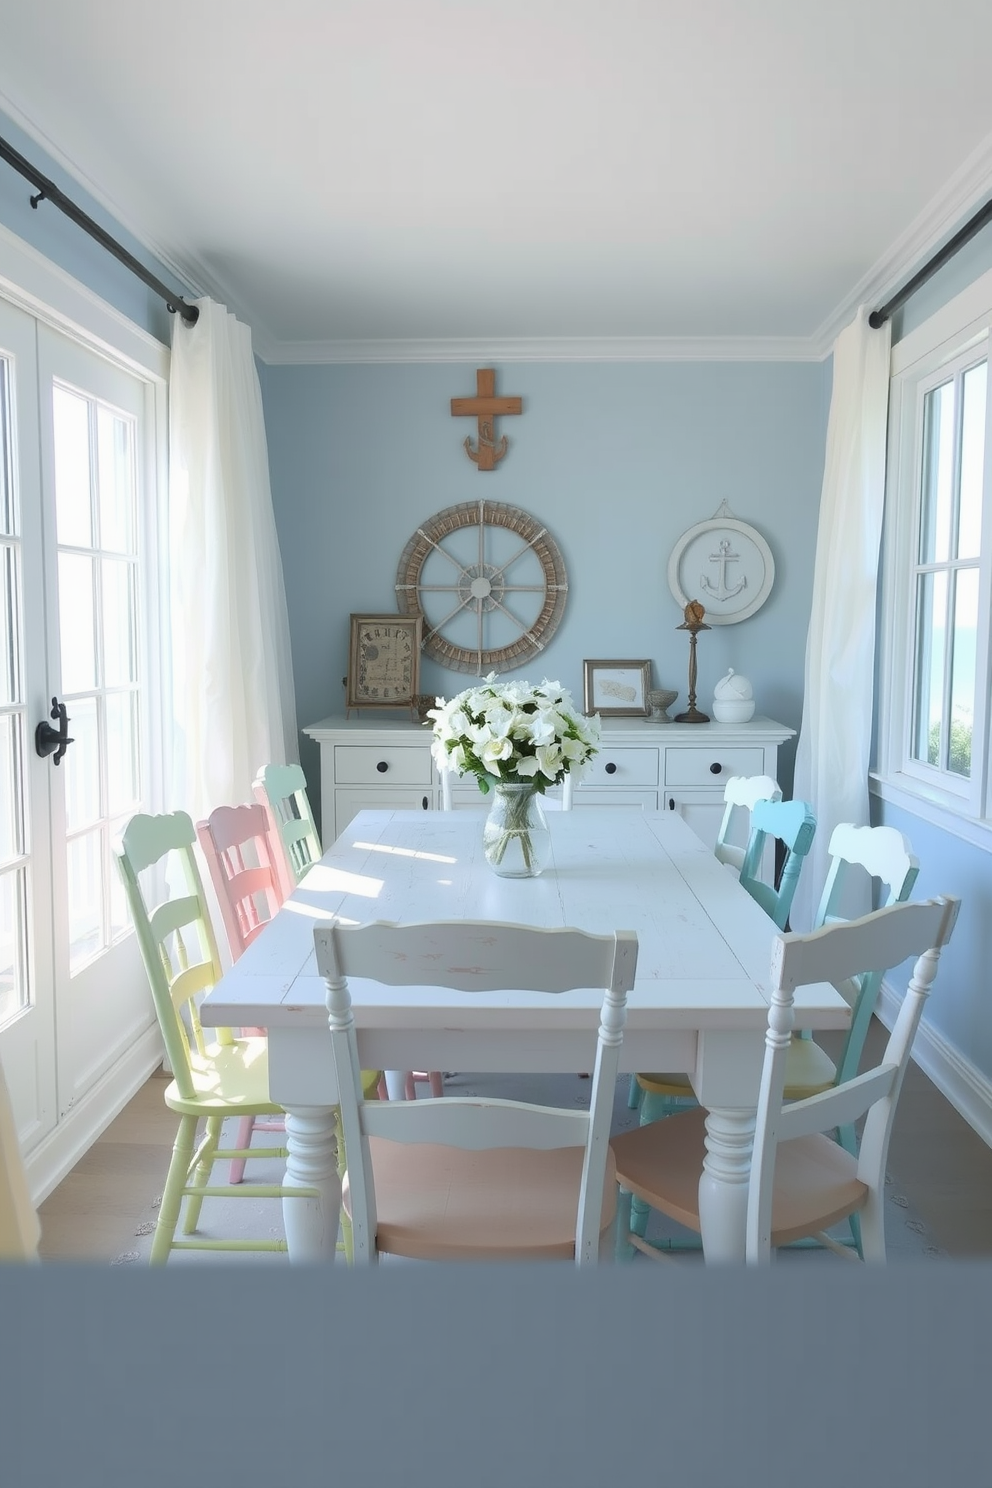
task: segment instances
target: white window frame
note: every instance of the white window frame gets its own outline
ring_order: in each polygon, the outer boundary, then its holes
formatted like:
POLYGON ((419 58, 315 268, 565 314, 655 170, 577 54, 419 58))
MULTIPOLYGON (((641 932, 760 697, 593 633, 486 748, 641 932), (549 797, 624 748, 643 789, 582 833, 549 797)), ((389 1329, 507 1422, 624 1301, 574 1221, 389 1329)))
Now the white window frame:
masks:
POLYGON ((976 695, 970 780, 956 779, 913 758, 916 576, 920 520, 922 425, 925 394, 955 370, 986 357, 992 362, 992 271, 987 272, 892 349, 885 515, 879 619, 879 658, 876 767, 870 775, 874 794, 992 852, 992 721, 990 699, 992 656, 992 387, 987 403, 981 561, 979 567, 979 610, 980 624, 976 649, 976 695))
POLYGON ((146 742, 148 770, 142 779, 143 810, 165 810, 171 739, 171 642, 167 619, 169 531, 168 510, 168 387, 171 350, 0 223, 0 293, 10 303, 141 378, 145 384, 145 418, 149 434, 137 475, 140 489, 145 493, 139 508, 139 548, 146 598, 138 629, 143 642, 142 674, 159 681, 145 687, 140 725, 146 742))

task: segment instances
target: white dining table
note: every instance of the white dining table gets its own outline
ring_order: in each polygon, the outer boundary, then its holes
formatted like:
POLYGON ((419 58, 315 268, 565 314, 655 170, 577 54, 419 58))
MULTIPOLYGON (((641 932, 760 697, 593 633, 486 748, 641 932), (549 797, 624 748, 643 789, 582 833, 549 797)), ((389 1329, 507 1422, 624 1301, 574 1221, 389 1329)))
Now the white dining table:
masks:
MULTIPOLYGON (((626 807, 593 807, 548 815, 553 856, 538 879, 506 879, 495 874, 482 856, 483 811, 362 811, 200 1006, 203 1024, 268 1028, 270 1097, 286 1109, 287 1186, 314 1188, 316 1196, 283 1199, 289 1257, 296 1262, 334 1259, 342 1193, 336 1169, 335 1108, 338 1095, 330 1049, 324 984, 316 969, 312 930, 319 924, 475 918, 547 927, 574 926, 593 932, 635 931, 638 938, 637 976, 628 1003, 620 1069, 685 1071, 706 1114, 707 1153, 699 1187, 702 1240, 707 1262, 743 1262, 747 1187, 769 1001, 769 968, 776 927, 737 881, 676 813, 642 813, 626 807)), ((349 983, 363 1068, 572 1073, 592 1068, 602 988, 551 996, 517 991, 468 995, 432 987, 395 989, 357 980, 349 983)), ((813 1030, 847 1028, 850 1008, 834 987, 823 983, 796 992, 796 1025, 813 1030)))

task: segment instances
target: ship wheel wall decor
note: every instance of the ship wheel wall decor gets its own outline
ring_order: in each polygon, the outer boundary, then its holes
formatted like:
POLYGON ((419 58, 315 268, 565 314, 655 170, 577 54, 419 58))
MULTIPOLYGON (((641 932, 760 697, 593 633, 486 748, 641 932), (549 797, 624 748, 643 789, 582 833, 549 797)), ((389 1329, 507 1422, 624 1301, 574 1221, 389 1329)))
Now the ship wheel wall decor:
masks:
POLYGON ((521 667, 544 649, 562 620, 567 596, 567 578, 561 552, 544 526, 520 508, 505 504, 481 500, 454 505, 435 514, 417 529, 400 556, 395 589, 400 613, 423 613, 423 652, 448 670, 482 675, 491 670, 506 671, 521 667))

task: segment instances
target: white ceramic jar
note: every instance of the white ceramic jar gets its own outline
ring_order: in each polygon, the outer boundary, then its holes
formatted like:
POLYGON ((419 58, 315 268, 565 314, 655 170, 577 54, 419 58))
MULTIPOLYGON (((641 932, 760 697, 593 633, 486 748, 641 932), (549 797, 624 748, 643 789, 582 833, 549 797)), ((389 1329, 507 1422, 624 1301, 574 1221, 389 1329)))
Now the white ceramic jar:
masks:
POLYGON ((731 668, 727 673, 715 686, 712 710, 714 719, 719 722, 742 723, 750 720, 755 710, 752 685, 747 678, 737 673, 731 668))

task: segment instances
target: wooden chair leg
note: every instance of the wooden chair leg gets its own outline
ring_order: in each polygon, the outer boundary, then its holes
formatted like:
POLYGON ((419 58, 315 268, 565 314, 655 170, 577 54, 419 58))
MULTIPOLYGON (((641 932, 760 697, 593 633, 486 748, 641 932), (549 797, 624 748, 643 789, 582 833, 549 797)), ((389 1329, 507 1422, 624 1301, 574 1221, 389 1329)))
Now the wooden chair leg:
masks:
POLYGON ((627 1102, 628 1109, 635 1110, 638 1108, 641 1102, 642 1090, 638 1083, 636 1074, 631 1074, 627 1102))
POLYGON ((192 1116, 183 1116, 180 1120, 154 1233, 150 1257, 150 1264, 164 1264, 170 1251, 178 1223, 189 1167, 193 1157, 197 1120, 192 1116))
POLYGON ((628 1262, 633 1259, 634 1249, 628 1238, 631 1226, 631 1211, 633 1195, 622 1187, 618 1191, 616 1214, 614 1224, 614 1233, 615 1239, 614 1258, 617 1263, 628 1262))
MULTIPOLYGON (((221 1116, 213 1116, 206 1119, 206 1131, 204 1140, 201 1144, 201 1155, 189 1185, 194 1191, 208 1185, 213 1166, 215 1153, 220 1143, 223 1120, 221 1116)), ((193 1192, 188 1194, 182 1229, 183 1235, 189 1235, 197 1228, 202 1202, 202 1195, 193 1192)))
MULTIPOLYGON (((240 1148, 250 1147, 256 1118, 248 1116, 241 1119, 238 1125, 235 1145, 240 1148)), ((230 1166, 229 1178, 230 1184, 239 1184, 243 1179, 247 1160, 243 1158, 232 1159, 230 1166)))
POLYGON ((431 1093, 433 1097, 439 1098, 444 1096, 444 1091, 443 1076, 442 1072, 431 1072, 429 1076, 430 1081, 431 1093))

